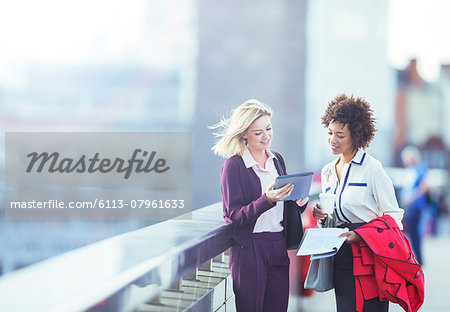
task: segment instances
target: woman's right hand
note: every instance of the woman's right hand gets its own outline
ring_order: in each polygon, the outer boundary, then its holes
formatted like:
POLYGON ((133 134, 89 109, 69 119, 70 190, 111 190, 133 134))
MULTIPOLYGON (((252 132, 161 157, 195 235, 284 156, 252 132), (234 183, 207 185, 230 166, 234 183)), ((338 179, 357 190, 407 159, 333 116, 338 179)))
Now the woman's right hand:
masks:
POLYGON ((318 203, 317 202, 313 209, 313 217, 316 219, 320 220, 324 220, 326 218, 327 214, 323 212, 322 207, 319 203, 318 203))
POLYGON ((266 191, 266 197, 269 202, 273 202, 282 201, 289 196, 294 188, 294 184, 287 184, 282 187, 278 189, 274 189, 274 183, 271 183, 268 187, 266 191))

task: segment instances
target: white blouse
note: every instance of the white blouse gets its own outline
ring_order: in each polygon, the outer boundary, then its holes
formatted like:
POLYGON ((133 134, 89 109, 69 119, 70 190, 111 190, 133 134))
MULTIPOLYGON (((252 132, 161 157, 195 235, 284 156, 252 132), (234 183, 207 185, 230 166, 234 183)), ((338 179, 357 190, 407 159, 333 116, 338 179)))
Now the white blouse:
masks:
MULTIPOLYGON (((267 152, 269 156, 263 169, 254 159, 247 147, 245 147, 242 157, 246 168, 252 167, 256 174, 259 178, 261 183, 261 194, 265 193, 267 188, 275 179, 278 175, 274 162, 275 155, 269 150, 267 152)), ((284 202, 279 200, 274 207, 266 211, 259 216, 253 229, 253 233, 270 232, 280 232, 284 229, 280 222, 283 220, 284 202)))
POLYGON ((337 225, 344 223, 368 222, 377 217, 387 214, 396 220, 400 228, 403 228, 401 221, 404 213, 403 209, 399 208, 396 198, 392 182, 382 167, 381 162, 360 149, 354 157, 352 161, 344 166, 339 182, 336 172, 335 166, 338 158, 323 167, 321 175, 322 187, 322 192, 326 193, 330 192, 336 195, 336 201, 335 205, 336 209, 337 225))

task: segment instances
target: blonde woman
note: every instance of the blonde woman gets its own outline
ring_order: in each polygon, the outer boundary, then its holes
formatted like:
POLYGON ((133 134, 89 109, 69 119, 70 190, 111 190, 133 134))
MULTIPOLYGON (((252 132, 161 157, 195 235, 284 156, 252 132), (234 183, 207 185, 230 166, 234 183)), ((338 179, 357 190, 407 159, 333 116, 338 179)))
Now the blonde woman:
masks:
POLYGON ((287 311, 289 292, 289 261, 284 234, 284 209, 305 209, 308 198, 295 201, 283 201, 293 191, 293 185, 289 184, 279 189, 273 189, 274 178, 285 173, 285 165, 281 155, 270 150, 273 134, 271 122, 272 110, 266 105, 256 100, 249 100, 235 109, 230 119, 224 120, 214 127, 223 130, 215 135, 220 139, 212 148, 215 153, 226 158, 221 174, 221 186, 223 198, 223 212, 226 222, 233 225, 233 243, 230 254, 230 264, 237 311, 287 311))

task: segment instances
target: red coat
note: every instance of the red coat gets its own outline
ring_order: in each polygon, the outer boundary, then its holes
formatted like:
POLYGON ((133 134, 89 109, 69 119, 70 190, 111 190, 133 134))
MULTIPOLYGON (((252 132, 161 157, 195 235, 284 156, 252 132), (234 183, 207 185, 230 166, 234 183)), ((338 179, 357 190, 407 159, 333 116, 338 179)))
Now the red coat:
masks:
POLYGON ((362 312, 364 301, 378 297, 383 301, 388 300, 392 302, 397 303, 407 312, 414 312, 418 311, 424 300, 424 277, 422 269, 415 259, 410 246, 409 242, 400 230, 398 225, 392 217, 387 215, 373 219, 367 224, 362 226, 355 230, 361 237, 362 241, 352 244, 352 249, 354 264, 354 270, 356 290, 356 306, 358 312, 362 312))

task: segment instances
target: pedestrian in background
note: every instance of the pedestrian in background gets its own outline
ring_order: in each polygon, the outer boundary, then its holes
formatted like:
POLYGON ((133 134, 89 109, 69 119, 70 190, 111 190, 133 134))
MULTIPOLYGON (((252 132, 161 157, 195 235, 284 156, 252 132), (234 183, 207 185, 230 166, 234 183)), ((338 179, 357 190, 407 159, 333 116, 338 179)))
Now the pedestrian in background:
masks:
POLYGON ((401 205, 405 210, 405 216, 404 220, 405 224, 405 229, 408 234, 416 259, 419 263, 423 265, 422 248, 422 221, 423 213, 427 205, 427 197, 428 187, 425 180, 427 172, 427 168, 421 161, 421 154, 418 148, 414 146, 406 146, 401 153, 401 157, 403 164, 406 168, 410 168, 413 172, 413 176, 402 189, 401 194, 401 205))
POLYGON ((226 158, 221 174, 221 187, 223 199, 223 213, 225 221, 233 226, 232 243, 230 250, 230 267, 237 311, 242 312, 258 311, 283 312, 287 311, 289 294, 289 261, 284 233, 285 209, 305 209, 309 198, 282 202, 292 193, 293 185, 288 184, 278 189, 273 188, 275 178, 286 172, 284 161, 280 154, 270 151, 273 135, 271 120, 272 111, 268 106, 255 100, 249 100, 235 109, 230 119, 223 120, 214 127, 223 130, 215 135, 220 139, 211 149, 217 154, 226 158))

